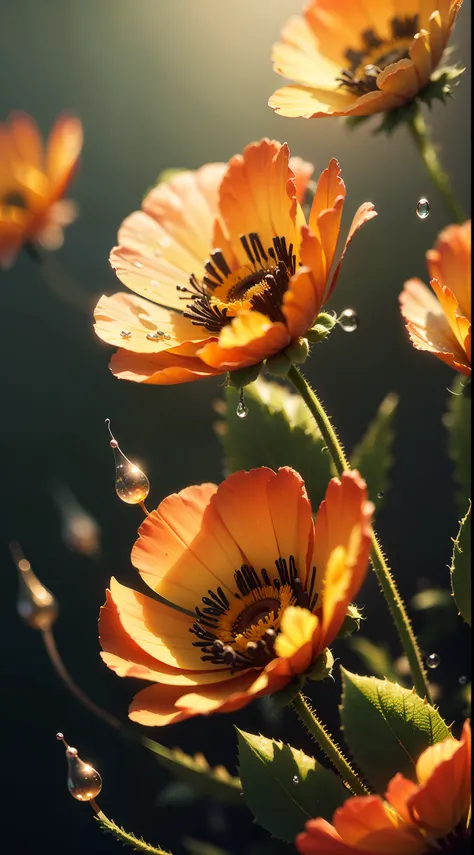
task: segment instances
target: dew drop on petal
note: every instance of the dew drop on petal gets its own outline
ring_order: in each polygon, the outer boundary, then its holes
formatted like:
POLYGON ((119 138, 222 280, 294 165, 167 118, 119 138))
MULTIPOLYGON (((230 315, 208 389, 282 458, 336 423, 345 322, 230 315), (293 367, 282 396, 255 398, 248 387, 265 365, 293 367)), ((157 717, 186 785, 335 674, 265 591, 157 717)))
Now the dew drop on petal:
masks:
POLYGON ((121 338, 128 339, 131 337, 131 332, 122 330, 120 333, 121 338))
POLYGON ((438 654, 434 653, 432 653, 427 657, 426 662, 427 667, 431 669, 434 669, 438 667, 440 663, 440 658, 438 654))
POLYGON ((419 219, 425 219, 429 216, 430 212, 430 205, 427 199, 424 197, 418 201, 416 208, 416 213, 419 219))
POLYGON ((346 332, 353 332, 357 330, 360 324, 359 318, 355 311, 355 310, 348 308, 343 311, 337 320, 338 325, 346 332))

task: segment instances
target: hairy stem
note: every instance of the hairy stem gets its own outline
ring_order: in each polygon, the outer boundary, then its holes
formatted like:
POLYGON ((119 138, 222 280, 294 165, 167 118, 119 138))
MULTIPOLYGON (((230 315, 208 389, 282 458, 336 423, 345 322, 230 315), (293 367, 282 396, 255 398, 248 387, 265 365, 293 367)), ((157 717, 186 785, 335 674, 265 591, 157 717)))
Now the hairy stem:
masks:
MULTIPOLYGON (((419 647, 404 605, 374 530, 372 528, 371 537, 372 543, 371 562, 384 596, 389 608, 398 634, 409 663, 416 690, 421 697, 425 697, 430 701, 430 690, 419 647)), ((324 439, 339 476, 351 468, 340 442, 334 430, 321 402, 297 367, 293 364, 287 376, 304 401, 313 416, 324 439)))
POLYGON ((350 788, 355 795, 367 795, 369 791, 360 779, 343 754, 340 748, 334 741, 303 695, 300 692, 292 702, 292 705, 305 726, 314 738, 324 753, 350 788))
POLYGON ((436 149, 429 137, 429 131, 419 107, 408 123, 409 130, 432 181, 442 197, 448 212, 455 223, 463 223, 466 219, 465 213, 457 200, 450 183, 450 181, 439 160, 436 149))
POLYGON ((141 838, 137 838, 134 834, 127 832, 106 816, 93 799, 89 802, 96 815, 96 819, 99 823, 103 831, 111 834, 124 845, 132 848, 136 851, 144 852, 150 855, 173 855, 169 852, 157 847, 153 846, 145 841, 141 838))

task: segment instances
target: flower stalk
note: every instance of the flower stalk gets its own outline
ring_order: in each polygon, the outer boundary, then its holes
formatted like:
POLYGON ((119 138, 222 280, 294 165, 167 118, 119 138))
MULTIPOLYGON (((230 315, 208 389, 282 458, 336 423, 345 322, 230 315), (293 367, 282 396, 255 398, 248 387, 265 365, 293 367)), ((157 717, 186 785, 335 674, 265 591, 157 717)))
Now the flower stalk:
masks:
POLYGON ((340 748, 334 741, 327 731, 323 724, 312 709, 307 700, 300 692, 292 701, 292 705, 304 725, 316 741, 324 753, 334 766, 353 793, 359 795, 368 795, 369 791, 355 772, 348 761, 343 754, 340 748))
POLYGON ((466 220, 466 216, 453 191, 448 176, 444 170, 438 157, 437 151, 430 138, 429 131, 421 111, 418 107, 406 122, 413 140, 420 154, 429 175, 433 183, 442 197, 449 215, 455 223, 460 224, 466 220))
POLYGON ((150 855, 171 855, 171 853, 148 843, 141 838, 137 838, 134 834, 127 832, 106 816, 95 801, 91 799, 90 804, 96 815, 96 819, 99 823, 103 831, 111 834, 125 846, 129 846, 136 851, 144 852, 150 855))
MULTIPOLYGON (((418 694, 430 701, 430 690, 420 650, 407 613, 375 532, 372 527, 371 538, 372 542, 371 563, 391 613, 395 626, 410 667, 415 687, 418 694)), ((297 367, 293 364, 287 376, 304 401, 313 416, 325 442, 339 476, 351 468, 339 439, 321 402, 297 367)))

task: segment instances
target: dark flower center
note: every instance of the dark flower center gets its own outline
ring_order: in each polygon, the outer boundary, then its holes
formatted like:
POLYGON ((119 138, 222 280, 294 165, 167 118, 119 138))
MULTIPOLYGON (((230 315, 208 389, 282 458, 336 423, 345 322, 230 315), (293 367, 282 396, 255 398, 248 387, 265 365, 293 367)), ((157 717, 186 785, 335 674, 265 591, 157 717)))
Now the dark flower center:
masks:
POLYGON ((0 204, 5 206, 21 208, 21 209, 25 210, 29 209, 24 195, 19 191, 15 190, 5 193, 0 199, 0 204))
POLYGON ((222 328, 231 322, 242 302, 249 303, 247 307, 266 315, 271 321, 286 323, 282 308, 283 296, 296 269, 296 257, 293 253, 293 244, 287 246, 285 237, 274 237, 272 246, 265 250, 258 233, 250 233, 239 238, 247 256, 247 263, 236 271, 232 271, 220 249, 214 250, 205 265, 206 273, 200 281, 194 273, 190 278, 188 286, 177 286, 183 295, 182 299, 188 301, 183 316, 189 318, 194 325, 202 326, 211 333, 219 333, 222 328))
POLYGON ((281 617, 288 605, 295 605, 314 611, 318 597, 314 591, 316 568, 312 568, 306 590, 298 575, 294 557, 290 556, 289 561, 279 558, 275 563, 278 575, 272 579, 265 568, 258 573, 252 566, 244 564, 234 574, 236 591, 228 595, 220 586, 215 592, 211 590, 202 599, 203 607, 196 607, 197 619, 190 631, 199 639, 192 644, 202 649, 202 660, 222 667, 228 666, 231 672, 258 667, 263 667, 275 657, 274 644, 280 628, 281 617))
POLYGON ((409 48, 413 38, 419 30, 419 19, 417 15, 400 18, 395 18, 391 21, 392 39, 382 39, 373 29, 363 32, 361 38, 363 46, 361 49, 349 49, 344 53, 349 62, 349 67, 341 71, 341 77, 337 78, 340 85, 355 95, 360 96, 378 89, 377 78, 381 71, 390 64, 409 57, 409 48))

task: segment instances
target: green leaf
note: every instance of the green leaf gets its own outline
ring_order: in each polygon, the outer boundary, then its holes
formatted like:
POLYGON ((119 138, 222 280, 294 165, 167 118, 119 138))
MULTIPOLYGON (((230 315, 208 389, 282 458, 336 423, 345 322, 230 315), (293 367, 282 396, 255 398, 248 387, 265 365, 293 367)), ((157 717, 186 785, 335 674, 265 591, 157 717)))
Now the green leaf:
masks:
POLYGON ((336 474, 327 451, 323 451, 325 444, 306 406, 299 396, 291 392, 285 386, 260 378, 245 388, 245 402, 249 411, 247 419, 241 419, 236 414, 240 394, 231 387, 225 388, 225 402, 218 401, 215 408, 223 416, 215 428, 224 449, 226 474, 242 469, 246 470, 265 465, 274 469, 286 465, 293 467, 303 477, 313 509, 316 510, 323 498, 330 478, 336 474))
POLYGON ((317 816, 330 820, 335 810, 348 796, 348 790, 332 771, 326 769, 305 753, 288 745, 257 735, 253 735, 237 729, 239 744, 239 767, 246 803, 254 815, 256 822, 276 837, 287 842, 293 842, 296 834, 304 829, 306 821, 317 816))
POLYGON ((359 470, 367 483, 369 498, 379 507, 382 497, 388 486, 388 473, 393 461, 392 450, 394 437, 393 422, 399 399, 395 394, 391 393, 383 400, 378 409, 376 416, 367 429, 362 439, 353 452, 351 458, 351 466, 359 470))
POLYGON ((451 736, 450 730, 436 709, 420 698, 414 691, 403 688, 397 684, 372 677, 362 677, 342 669, 343 687, 341 718, 345 739, 357 764, 368 780, 380 793, 384 792, 390 779, 398 772, 415 781, 415 767, 417 759, 426 748, 451 736))
POLYGON ((471 403, 468 396, 463 391, 467 379, 461 376, 456 378, 453 390, 448 399, 448 410, 444 418, 444 424, 448 431, 448 449, 449 455, 454 464, 454 478, 456 486, 456 499, 458 506, 458 514, 464 515, 471 493, 471 403))
POLYGON ((358 636, 349 639, 349 646, 355 651, 369 671, 378 677, 395 681, 397 677, 390 652, 388 647, 380 644, 375 644, 368 639, 362 636, 358 636))
POLYGON ((178 748, 170 749, 146 737, 141 737, 142 744, 156 754, 160 764, 171 771, 173 775, 187 783, 202 795, 219 800, 226 803, 242 804, 241 792, 242 788, 239 778, 231 776, 229 772, 222 766, 210 767, 203 754, 188 755, 178 748))
POLYGON ((456 605, 463 619, 471 626, 471 578, 470 555, 470 521, 471 503, 469 500, 469 507, 467 513, 460 522, 460 527, 456 538, 454 542, 450 572, 452 590, 456 605))

